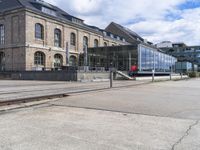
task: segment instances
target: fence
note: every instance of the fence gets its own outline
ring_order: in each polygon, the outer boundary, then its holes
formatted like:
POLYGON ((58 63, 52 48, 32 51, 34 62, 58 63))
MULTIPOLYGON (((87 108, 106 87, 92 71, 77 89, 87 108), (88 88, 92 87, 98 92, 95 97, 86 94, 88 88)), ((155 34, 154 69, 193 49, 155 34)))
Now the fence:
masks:
POLYGON ((54 70, 56 71, 6 71, 0 72, 1 79, 2 78, 8 78, 16 80, 37 80, 54 81, 77 81, 77 71, 75 70, 64 70, 58 71, 54 70))

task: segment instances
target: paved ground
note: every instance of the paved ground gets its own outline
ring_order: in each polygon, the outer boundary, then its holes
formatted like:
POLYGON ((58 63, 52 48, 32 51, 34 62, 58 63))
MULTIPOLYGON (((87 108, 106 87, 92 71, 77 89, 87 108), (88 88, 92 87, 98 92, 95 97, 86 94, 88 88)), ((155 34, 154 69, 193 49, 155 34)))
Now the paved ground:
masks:
MULTIPOLYGON (((87 82, 83 83, 79 82, 60 82, 40 81, 25 81, 5 80, 0 80, 0 102, 10 100, 14 100, 24 98, 30 98, 34 97, 51 95, 58 94, 68 94, 76 92, 88 91, 93 90, 100 89, 109 88, 110 84, 110 82, 87 82)), ((141 84, 149 81, 122 81, 124 82, 118 81, 114 81, 114 87, 126 86, 133 85, 141 84)))
POLYGON ((112 91, 108 90, 109 91, 103 91, 88 93, 78 95, 76 94, 66 98, 64 98, 52 104, 69 106, 81 108, 87 108, 105 110, 112 111, 116 111, 128 113, 132 113, 148 115, 157 116, 169 117, 193 119, 200 119, 200 80, 184 80, 186 81, 181 81, 163 82, 151 84, 136 86, 138 87, 129 88, 113 89, 112 91))
POLYGON ((74 94, 68 97, 51 101, 41 105, 7 111, 0 113, 0 150, 60 150, 146 150, 200 150, 200 125, 199 121, 200 117, 200 85, 200 78, 195 80, 164 82, 117 89, 113 89, 106 91, 93 92, 76 95, 74 94))

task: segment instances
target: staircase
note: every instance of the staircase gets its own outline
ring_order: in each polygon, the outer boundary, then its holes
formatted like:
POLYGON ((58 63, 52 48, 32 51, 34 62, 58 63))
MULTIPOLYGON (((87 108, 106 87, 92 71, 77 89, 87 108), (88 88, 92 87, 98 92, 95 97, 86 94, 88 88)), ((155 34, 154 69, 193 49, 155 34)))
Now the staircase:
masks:
POLYGON ((124 73, 120 71, 116 71, 116 75, 117 74, 121 76, 125 79, 128 80, 133 80, 135 79, 131 77, 124 73))

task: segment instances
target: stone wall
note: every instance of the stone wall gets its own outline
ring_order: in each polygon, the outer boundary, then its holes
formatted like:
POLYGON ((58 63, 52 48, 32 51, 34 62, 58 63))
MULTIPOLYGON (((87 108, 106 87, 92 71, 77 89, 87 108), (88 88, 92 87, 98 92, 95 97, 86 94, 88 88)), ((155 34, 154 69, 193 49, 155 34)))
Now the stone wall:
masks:
POLYGON ((0 45, 0 52, 5 54, 5 61, 3 65, 4 65, 6 70, 24 70, 25 68, 25 46, 24 48, 25 40, 25 12, 20 10, 18 11, 12 11, 7 14, 3 16, 0 16, 0 24, 3 24, 5 27, 5 43, 2 45, 0 45))

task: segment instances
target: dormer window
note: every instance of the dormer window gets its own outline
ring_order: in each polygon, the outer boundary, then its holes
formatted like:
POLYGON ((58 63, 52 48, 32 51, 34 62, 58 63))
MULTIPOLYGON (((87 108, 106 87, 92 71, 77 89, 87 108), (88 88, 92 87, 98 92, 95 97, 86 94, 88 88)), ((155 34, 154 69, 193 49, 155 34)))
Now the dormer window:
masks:
POLYGON ((83 22, 84 21, 74 18, 72 18, 72 22, 79 24, 82 24, 83 22))
POLYGON ((46 7, 43 7, 41 8, 42 12, 43 12, 50 15, 55 16, 57 16, 56 13, 57 12, 53 10, 46 7))
POLYGON ((107 36, 107 32, 103 31, 104 36, 107 36))

